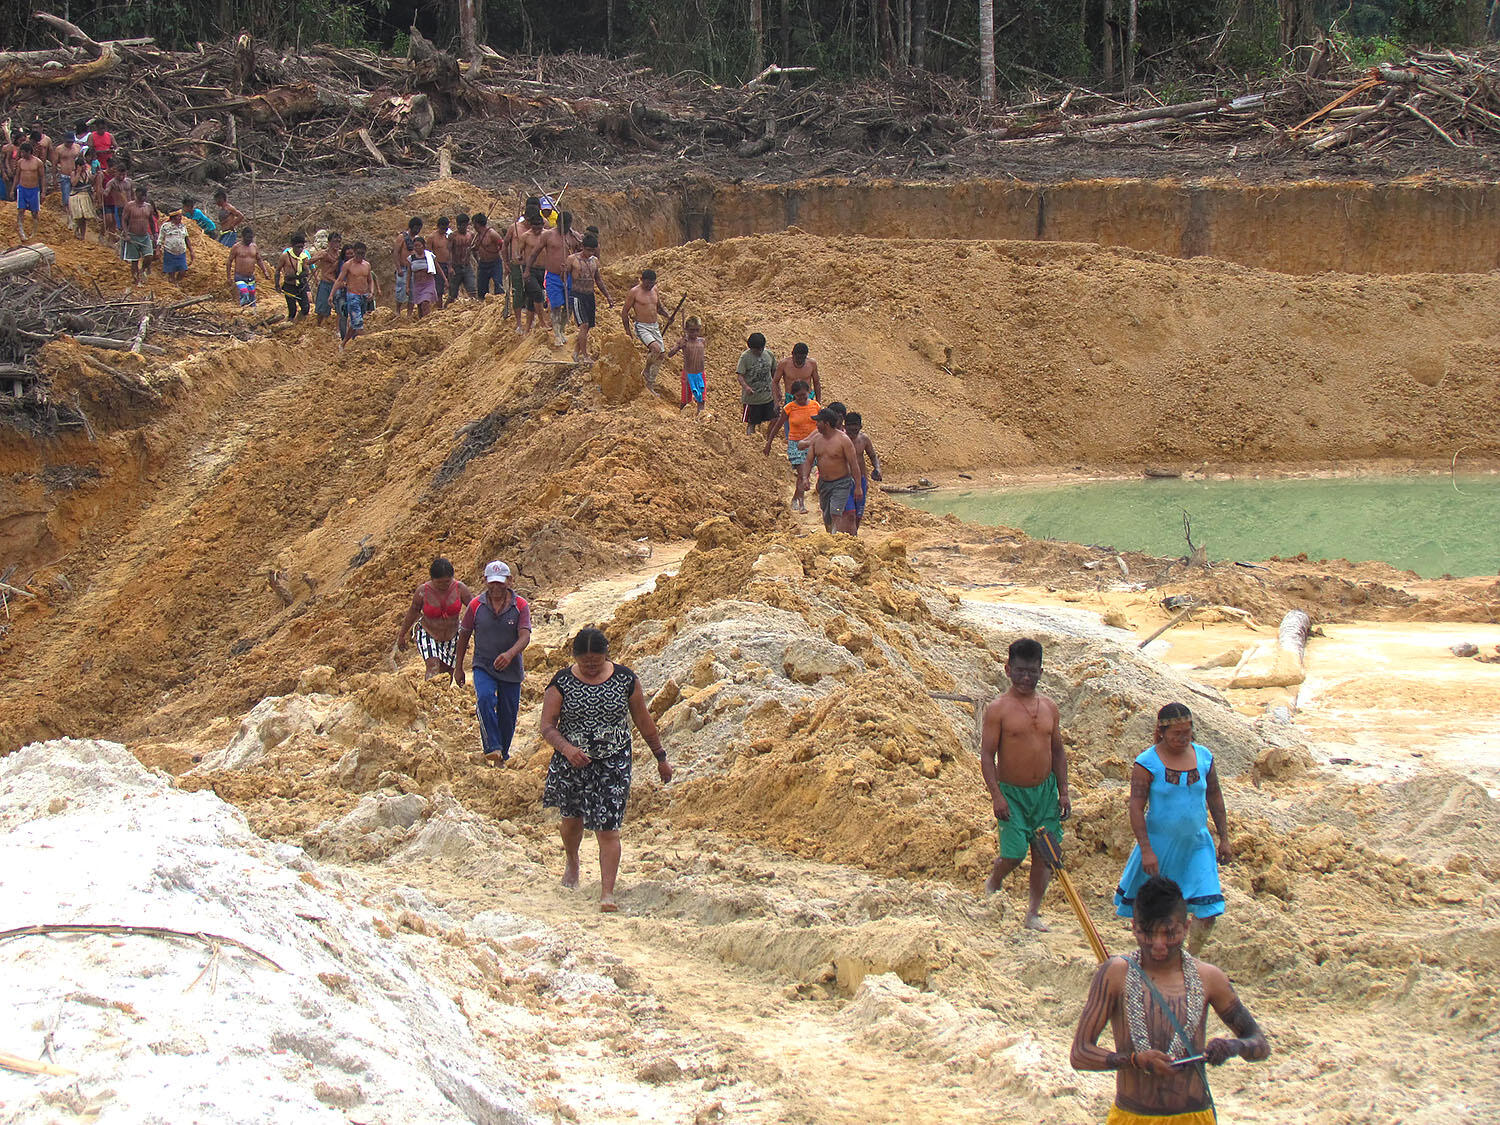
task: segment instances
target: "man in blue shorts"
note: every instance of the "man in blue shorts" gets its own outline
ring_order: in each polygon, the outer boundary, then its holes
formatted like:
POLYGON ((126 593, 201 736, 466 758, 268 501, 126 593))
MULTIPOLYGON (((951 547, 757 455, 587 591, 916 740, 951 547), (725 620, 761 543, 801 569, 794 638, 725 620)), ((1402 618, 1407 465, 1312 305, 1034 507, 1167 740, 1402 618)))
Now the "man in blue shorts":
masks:
POLYGON ((1036 690, 1042 670, 1042 644, 1028 637, 1011 643, 1005 668, 1011 687, 986 707, 983 714, 980 764, 999 830, 999 851, 984 890, 997 893, 1005 876, 1020 865, 1030 850, 1029 903, 1023 926, 1044 932, 1050 928, 1040 918, 1040 906, 1051 875, 1032 838, 1039 826, 1061 839, 1061 822, 1072 812, 1058 705, 1036 690))
POLYGON ((857 412, 848 412, 845 416, 845 430, 855 448, 857 461, 864 486, 858 499, 851 495, 846 511, 854 513, 856 535, 862 522, 868 496, 868 483, 871 478, 878 482, 883 479, 878 456, 872 441, 863 431, 861 415, 857 412), (867 460, 869 464, 869 472, 864 472, 867 460))
POLYGON ((36 219, 37 234, 40 234, 40 207, 45 194, 45 164, 34 153, 32 142, 27 140, 18 145, 18 154, 13 164, 13 173, 16 194, 18 230, 21 242, 25 243, 27 238, 24 226, 24 213, 30 210, 36 219))

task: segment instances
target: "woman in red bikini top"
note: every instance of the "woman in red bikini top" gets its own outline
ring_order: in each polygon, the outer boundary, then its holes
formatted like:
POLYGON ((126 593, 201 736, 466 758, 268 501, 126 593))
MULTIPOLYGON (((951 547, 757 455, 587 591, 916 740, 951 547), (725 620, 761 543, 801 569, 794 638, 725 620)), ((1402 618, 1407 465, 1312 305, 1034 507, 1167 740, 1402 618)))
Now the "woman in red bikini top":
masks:
POLYGON ((405 652, 411 640, 415 640, 426 664, 426 678, 452 673, 455 644, 462 612, 473 596, 467 586, 454 578, 454 567, 448 559, 440 557, 434 560, 429 569, 429 579, 417 588, 400 626, 396 646, 397 651, 405 652))

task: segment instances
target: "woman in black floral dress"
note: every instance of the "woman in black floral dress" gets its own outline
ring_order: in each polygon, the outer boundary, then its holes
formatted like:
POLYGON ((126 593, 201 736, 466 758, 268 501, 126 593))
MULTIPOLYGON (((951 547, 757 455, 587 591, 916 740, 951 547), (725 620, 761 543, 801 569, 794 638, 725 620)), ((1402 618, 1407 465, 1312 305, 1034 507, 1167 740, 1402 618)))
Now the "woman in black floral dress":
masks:
POLYGON ((579 885, 579 848, 585 831, 595 832, 600 850, 601 880, 600 910, 615 912, 614 887, 621 854, 620 833, 631 782, 632 718, 653 752, 662 783, 669 782, 673 774, 636 673, 609 660, 607 639, 599 629, 587 628, 580 631, 573 641, 574 664, 555 675, 545 691, 541 720, 541 735, 554 749, 544 788, 543 806, 558 808, 562 815, 560 832, 565 850, 564 887, 579 885))

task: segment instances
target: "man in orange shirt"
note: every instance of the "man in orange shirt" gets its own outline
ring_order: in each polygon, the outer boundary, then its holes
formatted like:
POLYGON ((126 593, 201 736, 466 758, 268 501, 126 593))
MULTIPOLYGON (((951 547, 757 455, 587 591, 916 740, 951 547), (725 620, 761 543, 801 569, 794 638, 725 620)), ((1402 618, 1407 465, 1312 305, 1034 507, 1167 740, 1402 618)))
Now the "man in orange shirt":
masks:
POLYGON ((813 419, 820 409, 820 404, 810 397, 810 389, 807 381, 798 379, 791 386, 792 399, 785 403, 780 416, 769 429, 763 452, 769 457, 774 436, 786 433, 788 462, 796 475, 796 481, 792 503, 792 511, 806 512, 804 496, 809 485, 810 465, 807 450, 798 444, 817 430, 813 419))

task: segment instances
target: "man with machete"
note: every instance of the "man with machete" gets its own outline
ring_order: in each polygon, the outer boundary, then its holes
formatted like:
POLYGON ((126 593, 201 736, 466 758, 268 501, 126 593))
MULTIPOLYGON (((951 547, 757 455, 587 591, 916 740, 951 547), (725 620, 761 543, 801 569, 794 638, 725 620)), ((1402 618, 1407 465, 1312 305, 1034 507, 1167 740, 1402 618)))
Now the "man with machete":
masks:
POLYGON ((981 769, 998 825, 999 850, 984 890, 997 893, 1005 876, 1018 867, 1030 850, 1029 904, 1023 925, 1029 930, 1048 931, 1040 916, 1040 906, 1052 874, 1034 840, 1035 828, 1043 827, 1060 840, 1062 822, 1071 812, 1066 759, 1057 704, 1036 690, 1042 671, 1043 647, 1037 640, 1026 638, 1011 643, 1004 671, 1011 682, 1008 690, 985 708, 982 721, 981 769))
POLYGON ((1189 930, 1188 907, 1177 884, 1159 874, 1148 879, 1136 896, 1132 929, 1139 948, 1132 954, 1110 958, 1097 968, 1069 1055, 1074 1070, 1116 1071, 1116 1096, 1106 1125, 1213 1125, 1217 1120, 1204 1064, 1218 1066, 1234 1055, 1253 1061, 1266 1059, 1271 1050, 1262 1031, 1222 970, 1194 957, 1183 949, 1189 930), (1236 1037, 1205 1041, 1209 1005, 1236 1037), (1107 1023, 1111 1026, 1116 1050, 1107 1052, 1096 1044, 1107 1023))

